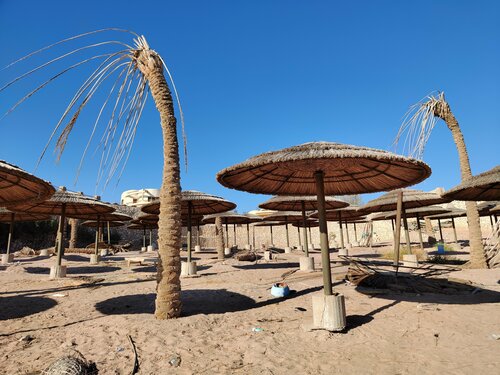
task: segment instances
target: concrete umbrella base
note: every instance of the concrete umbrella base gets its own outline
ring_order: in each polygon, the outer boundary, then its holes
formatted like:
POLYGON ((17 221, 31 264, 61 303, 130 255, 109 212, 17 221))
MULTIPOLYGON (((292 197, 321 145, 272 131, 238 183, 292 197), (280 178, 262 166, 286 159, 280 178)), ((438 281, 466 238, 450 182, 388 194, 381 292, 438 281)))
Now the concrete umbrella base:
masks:
POLYGON ((264 251, 264 260, 268 261, 272 260, 273 256, 271 251, 264 251))
POLYGON ((100 256, 99 255, 91 254, 90 259, 90 264, 98 264, 100 260, 100 256))
POLYGON ((314 259, 313 257, 306 257, 304 256, 299 258, 300 270, 300 271, 311 272, 315 270, 314 259))
POLYGON ((100 255, 101 257, 109 255, 108 254, 108 250, 106 249, 101 249, 100 251, 100 255))
POLYGON ((349 254, 349 252, 347 248, 339 248, 338 255, 341 256, 348 256, 349 254))
POLYGON ((252 248, 253 247, 249 244, 245 244, 244 247, 245 250, 251 250, 252 248))
POLYGON ((62 278, 66 277, 66 275, 67 267, 62 265, 60 266, 54 265, 56 266, 52 266, 51 265, 49 278, 52 279, 62 278))
POLYGON ((202 250, 200 245, 195 245, 194 250, 195 253, 200 253, 202 250))
POLYGON ((291 253, 292 252, 291 247, 285 247, 284 250, 285 253, 291 253))
POLYGON ((141 247, 141 252, 146 252, 147 251, 147 247, 141 247))
POLYGON ((228 247, 225 247, 224 250, 224 254, 225 256, 229 256, 232 255, 232 249, 228 247))
POLYGON ((154 247, 155 246, 149 245, 147 247, 147 252, 153 252, 155 250, 154 247))
POLYGON ((325 295, 323 293, 319 294, 313 295, 312 299, 313 321, 314 328, 323 329, 330 331, 342 331, 346 326, 346 316, 344 296, 340 294, 332 295, 325 295))
POLYGON ((2 254, 2 264, 5 265, 13 262, 14 258, 14 254, 2 254))
POLYGON ((40 256, 49 256, 49 252, 48 249, 42 249, 44 250, 40 250, 40 256))
POLYGON ((181 275, 179 276, 184 277, 195 276, 197 273, 197 263, 194 261, 190 261, 192 262, 181 262, 181 275))

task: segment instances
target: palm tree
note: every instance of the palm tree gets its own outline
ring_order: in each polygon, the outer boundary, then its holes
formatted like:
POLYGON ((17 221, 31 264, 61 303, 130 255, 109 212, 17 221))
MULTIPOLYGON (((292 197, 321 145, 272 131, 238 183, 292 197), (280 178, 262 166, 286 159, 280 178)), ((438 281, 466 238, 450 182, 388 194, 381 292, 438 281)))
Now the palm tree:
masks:
MULTIPOLYGON (((405 118, 396 138, 395 143, 397 144, 403 133, 407 132, 407 143, 410 148, 410 155, 421 159, 426 144, 435 125, 438 119, 443 120, 451 132, 458 154, 462 181, 469 179, 472 175, 469 159, 463 135, 457 121, 444 97, 444 92, 437 95, 430 95, 422 101, 411 107, 405 118)), ((470 262, 469 264, 471 268, 486 268, 487 266, 482 240, 479 215, 476 202, 471 201, 465 203, 468 223, 470 244, 470 262)))
MULTIPOLYGON (((69 66, 44 82, 17 102, 6 114, 10 112, 38 91, 67 72, 82 65, 94 62, 101 62, 77 91, 54 129, 40 159, 65 119, 69 121, 60 133, 56 146, 59 158, 64 150, 68 138, 81 112, 98 90, 105 82, 112 85, 106 98, 99 111, 80 163, 79 171, 102 114, 106 110, 110 112, 110 118, 104 131, 99 145, 102 149, 101 164, 98 175, 98 184, 102 179, 104 172, 108 171, 105 186, 122 165, 121 173, 126 162, 147 97, 150 90, 160 117, 163 139, 163 150, 164 160, 162 185, 160 195, 160 208, 158 236, 159 258, 157 273, 157 291, 155 315, 158 319, 176 318, 181 314, 180 286, 181 200, 180 173, 176 121, 171 93, 164 75, 164 67, 171 80, 171 76, 159 54, 150 48, 145 38, 127 30, 115 29, 103 29, 71 37, 34 52, 16 61, 12 65, 58 45, 98 33, 113 31, 130 33, 135 37, 133 46, 115 40, 91 44, 71 51, 40 65, 6 84, 0 88, 1 92, 21 79, 67 57, 92 48, 104 47, 118 47, 117 51, 98 54, 69 66), (110 151, 114 145, 114 153, 110 151)), ((182 110, 178 101, 180 113, 182 119, 182 110)))
POLYGON ((79 220, 73 218, 69 220, 69 221, 71 228, 69 246, 69 248, 76 248, 77 241, 77 237, 78 227, 79 220))
POLYGON ((215 219, 215 223, 216 245, 216 249, 218 257, 218 259, 224 259, 225 257, 224 250, 225 246, 224 241, 223 227, 222 222, 222 218, 220 217, 216 217, 215 219))

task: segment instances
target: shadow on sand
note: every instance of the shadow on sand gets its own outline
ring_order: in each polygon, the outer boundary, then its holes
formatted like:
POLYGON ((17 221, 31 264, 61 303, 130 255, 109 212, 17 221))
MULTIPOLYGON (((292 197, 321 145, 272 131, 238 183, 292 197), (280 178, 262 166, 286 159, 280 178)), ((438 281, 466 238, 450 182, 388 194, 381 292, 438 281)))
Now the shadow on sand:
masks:
MULTIPOLYGON (((131 269, 131 271, 136 272, 149 273, 153 273, 157 271, 157 267, 154 265, 152 266, 147 266, 139 267, 131 269)), ((197 271, 203 271, 208 269, 212 267, 211 265, 204 265, 202 266, 197 266, 197 271)))
POLYGON ((271 269, 292 268, 297 268, 299 267, 299 263, 291 262, 287 262, 283 263, 262 263, 243 265, 234 265, 231 267, 244 270, 255 269, 253 270, 267 269, 271 269))
MULTIPOLYGON (((243 311, 258 308, 277 303, 321 290, 323 287, 313 287, 292 294, 286 298, 276 298, 258 302, 247 296, 224 289, 204 289, 188 290, 182 291, 181 298, 183 305, 182 316, 190 316, 200 314, 222 314, 222 313, 243 311)), ((154 314, 156 294, 139 294, 123 296, 113 298, 99 302, 95 306, 98 311, 107 315, 134 314, 154 314)))
POLYGON ((0 320, 17 319, 45 311, 57 305, 56 301, 50 298, 42 297, 35 297, 14 296, 10 297, 0 297, 0 320))
MULTIPOLYGON (((70 275, 91 274, 102 273, 114 272, 120 270, 120 267, 98 266, 85 266, 77 267, 67 266, 67 274, 70 275)), ((46 267, 25 267, 25 272, 33 274, 44 274, 48 275, 50 272, 50 268, 46 267)))

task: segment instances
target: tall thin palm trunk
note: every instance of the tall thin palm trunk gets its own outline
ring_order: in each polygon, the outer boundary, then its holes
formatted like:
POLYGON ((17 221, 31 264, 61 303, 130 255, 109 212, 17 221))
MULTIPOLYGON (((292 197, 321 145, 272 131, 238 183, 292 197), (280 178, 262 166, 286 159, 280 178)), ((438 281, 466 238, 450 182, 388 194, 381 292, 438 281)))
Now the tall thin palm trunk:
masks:
POLYGON ((78 236, 78 227, 79 221, 80 220, 72 218, 74 219, 70 219, 70 223, 71 229, 70 235, 69 248, 76 248, 77 244, 78 236))
POLYGON ((152 96, 160 115, 163 138, 164 162, 162 184, 160 195, 160 211, 158 229, 159 260, 157 279, 157 291, 155 316, 160 319, 171 318, 179 316, 181 311, 180 264, 181 229, 181 198, 180 175, 177 133, 172 97, 168 85, 164 76, 162 63, 159 57, 153 50, 137 50, 136 55, 137 65, 149 84, 152 96))
MULTIPOLYGON (((468 155, 463 135, 460 129, 458 122, 452 112, 447 102, 443 100, 434 108, 434 114, 445 122, 451 132, 458 152, 462 182, 472 177, 472 174, 468 155)), ((471 268, 487 268, 485 255, 483 246, 479 215, 476 202, 468 200, 465 204, 469 231, 470 249, 470 264, 471 268)))
POLYGON ((225 244, 224 243, 224 235, 222 222, 222 218, 220 217, 216 217, 215 222, 216 247, 217 255, 218 255, 218 259, 223 259, 225 258, 224 253, 225 244))
MULTIPOLYGON (((407 131, 407 140, 409 140, 409 146, 413 148, 409 152, 417 158, 421 158, 426 144, 438 118, 442 119, 446 124, 451 133, 458 153, 461 176, 462 181, 472 177, 469 159, 463 135, 457 121, 444 97, 444 93, 440 93, 437 97, 433 96, 427 97, 427 101, 418 103, 411 108, 397 135, 395 143, 397 143, 403 133, 407 131)), ((477 207, 476 202, 466 202, 466 210, 468 222, 470 246, 470 268, 486 268, 487 265, 482 241, 482 237, 477 207)))

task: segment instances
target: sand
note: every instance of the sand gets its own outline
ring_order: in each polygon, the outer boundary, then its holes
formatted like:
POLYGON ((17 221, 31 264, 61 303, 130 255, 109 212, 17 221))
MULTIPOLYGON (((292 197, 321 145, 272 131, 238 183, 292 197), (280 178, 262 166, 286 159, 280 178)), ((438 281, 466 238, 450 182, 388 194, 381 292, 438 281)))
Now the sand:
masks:
MULTIPOLYGON (((48 268, 54 260, 44 257, 16 257, 17 264, 0 268, 0 374, 32 374, 43 369, 59 357, 76 349, 88 359, 96 362, 100 374, 131 374, 134 356, 128 337, 132 337, 139 356, 139 374, 437 374, 499 373, 500 360, 500 318, 500 270, 464 270, 453 273, 453 277, 472 281, 480 287, 474 294, 460 295, 409 294, 387 293, 374 295, 361 293, 343 280, 347 268, 336 262, 336 256, 332 254, 332 267, 336 291, 345 295, 348 327, 342 334, 312 329, 311 296, 322 291, 321 273, 287 272, 297 270, 299 253, 280 254, 277 261, 253 263, 234 260, 217 261, 215 253, 196 254, 200 277, 182 279, 184 308, 182 318, 158 322, 154 317, 155 269, 151 265, 127 267, 124 259, 139 255, 133 252, 109 257, 98 266, 88 265, 89 255, 67 255, 68 277, 56 281, 48 279, 48 268), (270 295, 270 287, 287 273, 286 282, 294 292, 289 298, 277 299, 270 295)), ((367 254, 370 249, 354 249, 352 253, 367 254)), ((320 262, 319 252, 315 252, 316 264, 320 262)))

